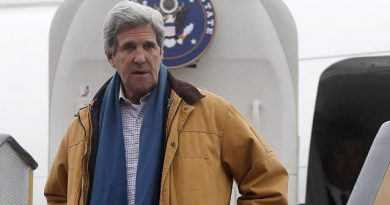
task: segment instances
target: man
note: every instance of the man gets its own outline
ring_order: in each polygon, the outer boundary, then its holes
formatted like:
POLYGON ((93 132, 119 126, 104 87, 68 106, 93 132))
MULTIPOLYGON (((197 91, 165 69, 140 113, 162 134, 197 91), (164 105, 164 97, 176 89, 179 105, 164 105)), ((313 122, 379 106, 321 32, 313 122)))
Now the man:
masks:
POLYGON ((326 148, 326 156, 323 156, 324 171, 326 180, 326 186, 328 193, 328 197, 329 205, 345 205, 347 202, 358 177, 368 151, 368 148, 364 139, 354 126, 336 125, 333 129, 330 137, 328 137, 331 141, 326 148))
POLYGON ((157 10, 129 1, 121 1, 106 16, 103 32, 105 52, 109 63, 116 69, 116 73, 98 92, 89 106, 80 110, 63 139, 46 184, 45 195, 49 204, 128 204, 147 205, 151 204, 174 205, 187 205, 196 204, 208 205, 229 204, 233 178, 237 182, 241 195, 238 204, 270 204, 280 205, 287 204, 287 173, 272 151, 247 122, 230 104, 214 94, 200 90, 185 82, 177 80, 170 74, 162 63, 164 28, 162 16, 157 10))

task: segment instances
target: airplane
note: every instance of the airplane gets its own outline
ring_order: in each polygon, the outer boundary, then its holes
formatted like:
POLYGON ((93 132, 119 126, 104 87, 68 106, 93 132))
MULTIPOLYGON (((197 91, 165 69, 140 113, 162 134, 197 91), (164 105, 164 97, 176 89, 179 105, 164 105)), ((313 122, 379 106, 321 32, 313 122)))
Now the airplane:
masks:
MULTIPOLYGON (((381 124, 389 119, 385 106, 388 100, 385 95, 389 64, 390 45, 387 37, 390 31, 386 25, 390 17, 386 10, 390 5, 387 1, 376 0, 369 3, 349 0, 340 2, 335 0, 325 1, 268 0, 223 1, 211 0, 215 16, 215 33, 205 51, 196 59, 183 66, 171 68, 174 75, 204 89, 215 92, 229 101, 245 115, 263 136, 275 151, 289 172, 289 204, 308 204, 312 196, 307 188, 311 184, 317 184, 321 177, 315 176, 313 181, 311 170, 318 166, 319 157, 311 146, 322 140, 312 135, 326 128, 327 132, 334 132, 332 122, 349 123, 362 129, 361 133, 367 133, 371 144, 381 124), (330 101, 336 97, 339 101, 330 101), (317 165, 310 165, 313 160, 317 165), (345 116, 342 111, 349 112, 345 116)), ((48 157, 45 163, 51 163, 55 155, 59 143, 72 117, 71 113, 87 103, 100 86, 113 72, 106 63, 99 34, 104 16, 116 1, 90 0, 79 1, 73 0, 65 0, 58 8, 54 16, 50 31, 49 54, 49 134, 48 157)), ((232 205, 238 196, 237 190, 233 190, 232 205)), ((43 196, 38 196, 36 204, 44 204, 43 196)), ((367 146, 364 152, 368 152, 367 146)))

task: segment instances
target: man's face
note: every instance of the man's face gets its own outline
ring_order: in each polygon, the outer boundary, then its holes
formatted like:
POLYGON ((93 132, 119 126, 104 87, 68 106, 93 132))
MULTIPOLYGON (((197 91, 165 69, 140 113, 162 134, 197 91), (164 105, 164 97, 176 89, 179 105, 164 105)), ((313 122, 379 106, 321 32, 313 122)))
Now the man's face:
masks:
POLYGON ((334 185, 343 190, 347 190, 352 188, 358 176, 359 176, 360 170, 364 162, 365 157, 364 150, 364 142, 360 140, 349 139, 348 138, 340 140, 338 144, 331 148, 332 152, 330 153, 329 158, 327 164, 327 170, 328 180, 334 185))
POLYGON ((107 58, 108 60, 118 72, 122 81, 126 98, 135 103, 139 103, 139 99, 151 91, 158 81, 158 78, 160 63, 162 59, 162 53, 161 48, 157 45, 156 35, 151 25, 146 25, 124 29, 119 33, 117 35, 117 47, 115 55, 107 54, 107 58))

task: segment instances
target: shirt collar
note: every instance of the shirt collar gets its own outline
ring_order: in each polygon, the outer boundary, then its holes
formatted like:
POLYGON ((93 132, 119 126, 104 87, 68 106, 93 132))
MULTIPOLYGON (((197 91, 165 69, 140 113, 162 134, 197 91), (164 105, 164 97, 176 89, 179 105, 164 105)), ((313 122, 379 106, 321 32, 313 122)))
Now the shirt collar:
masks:
MULTIPOLYGON (((121 83, 119 93, 119 100, 123 99, 126 103, 130 103, 132 105, 136 105, 133 103, 125 97, 123 89, 123 85, 121 83)), ((150 94, 150 92, 148 93, 142 97, 141 96, 140 101, 141 105, 147 104, 146 103, 150 94)))
POLYGON ((335 201, 337 201, 336 204, 341 204, 340 196, 343 194, 347 196, 348 197, 350 196, 351 192, 351 190, 343 191, 338 188, 332 184, 328 182, 327 181, 327 186, 330 193, 335 201))

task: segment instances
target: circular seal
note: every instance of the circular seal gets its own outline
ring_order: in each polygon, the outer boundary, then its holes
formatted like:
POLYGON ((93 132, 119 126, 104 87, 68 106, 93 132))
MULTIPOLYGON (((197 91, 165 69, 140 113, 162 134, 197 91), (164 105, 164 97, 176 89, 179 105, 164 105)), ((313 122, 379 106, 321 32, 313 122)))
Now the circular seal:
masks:
POLYGON ((143 4, 159 10, 163 16, 164 20, 165 37, 164 46, 164 54, 163 63, 169 68, 183 67, 192 64, 206 51, 214 36, 215 30, 215 15, 214 8, 210 0, 144 0, 146 1, 138 1, 143 4))

